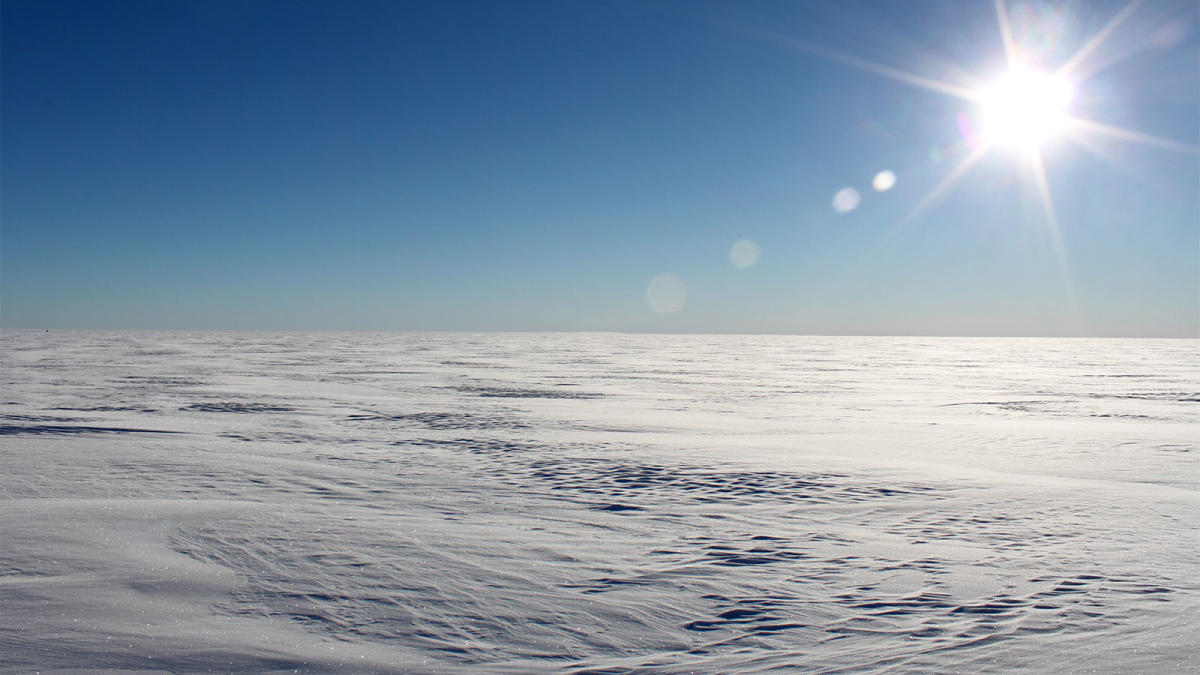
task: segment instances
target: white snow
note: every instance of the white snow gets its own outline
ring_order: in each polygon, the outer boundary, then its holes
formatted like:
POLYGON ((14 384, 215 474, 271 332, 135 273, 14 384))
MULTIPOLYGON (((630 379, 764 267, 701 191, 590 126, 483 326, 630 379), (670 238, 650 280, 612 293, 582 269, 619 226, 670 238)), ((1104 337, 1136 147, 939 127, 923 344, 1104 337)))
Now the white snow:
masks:
POLYGON ((1199 470, 1200 358, 1195 340, 1113 340, 535 334, 228 333, 4 331, 0 347, 0 668, 15 672, 62 669, 426 672, 755 672, 776 669, 912 672, 1193 672, 1200 668, 1199 470))

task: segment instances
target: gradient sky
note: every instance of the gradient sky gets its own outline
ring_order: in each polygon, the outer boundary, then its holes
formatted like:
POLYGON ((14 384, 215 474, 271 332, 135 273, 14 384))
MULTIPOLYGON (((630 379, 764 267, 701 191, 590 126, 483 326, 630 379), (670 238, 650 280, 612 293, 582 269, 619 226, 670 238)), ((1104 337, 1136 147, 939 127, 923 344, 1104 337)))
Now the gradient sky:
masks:
MULTIPOLYGON (((887 68, 962 87, 1002 73, 1005 53, 993 2, 311 2, 75 2, 3 0, 0 325, 7 328, 63 328, 695 331, 747 333, 1200 336, 1200 13, 1195 0, 1155 0, 1136 6, 1080 66, 1071 113, 1145 136, 1082 133, 1056 138, 1042 150, 1058 225, 1049 222, 1028 157, 1000 149, 988 152, 928 207, 909 215, 971 151, 978 106, 883 74, 887 68), (683 306, 647 302, 653 279, 687 288, 683 306), (730 248, 748 238, 761 252, 754 264, 734 265, 730 248), (835 193, 848 186, 861 193, 858 207, 842 214, 833 208, 835 193), (873 190, 872 177, 886 169, 898 177, 892 190, 873 190)), ((1051 69, 1062 64, 1128 5, 1124 2, 1009 3, 1013 34, 1025 54, 1051 69)))

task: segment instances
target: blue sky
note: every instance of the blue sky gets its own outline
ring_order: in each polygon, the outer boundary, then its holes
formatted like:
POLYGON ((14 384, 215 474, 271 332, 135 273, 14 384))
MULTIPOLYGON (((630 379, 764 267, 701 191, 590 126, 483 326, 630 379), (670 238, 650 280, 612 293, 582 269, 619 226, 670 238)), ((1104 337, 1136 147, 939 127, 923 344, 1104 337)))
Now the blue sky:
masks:
MULTIPOLYGON (((1005 51, 993 2, 975 2, 79 2, 5 0, 3 7, 0 324, 8 328, 78 328, 679 331, 744 333, 1200 336, 1200 12, 1193 0, 1157 0, 1134 7, 1078 69, 1070 114, 1141 135, 1072 132, 1049 140, 1040 150, 1057 226, 1050 222, 1028 156, 1002 147, 981 154, 952 187, 913 214, 942 179, 971 154, 978 104, 890 77, 899 71, 968 89, 1004 71, 1005 51), (676 312, 658 313, 646 296, 653 280, 667 273, 687 290, 676 312), (753 265, 734 266, 729 250, 747 238, 762 252, 753 265), (840 214, 831 206, 835 193, 848 186, 862 195, 856 209, 840 214), (872 177, 886 169, 898 177, 890 191, 872 189, 872 177)), ((1067 61, 1127 5, 1101 2, 1007 3, 1014 38, 1026 59, 1051 70, 1067 61)))

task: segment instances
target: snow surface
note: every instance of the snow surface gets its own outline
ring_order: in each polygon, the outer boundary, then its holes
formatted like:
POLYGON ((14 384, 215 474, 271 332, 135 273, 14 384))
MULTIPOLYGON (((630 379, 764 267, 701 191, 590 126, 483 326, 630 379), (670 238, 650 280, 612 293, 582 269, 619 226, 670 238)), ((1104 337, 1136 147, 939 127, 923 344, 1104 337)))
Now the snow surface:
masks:
POLYGON ((905 672, 1194 672, 1200 669, 1199 454, 1200 353, 1192 340, 957 339, 549 334, 305 334, 5 331, 0 371, 0 667, 11 671, 90 668, 179 671, 646 672, 872 671, 905 672))

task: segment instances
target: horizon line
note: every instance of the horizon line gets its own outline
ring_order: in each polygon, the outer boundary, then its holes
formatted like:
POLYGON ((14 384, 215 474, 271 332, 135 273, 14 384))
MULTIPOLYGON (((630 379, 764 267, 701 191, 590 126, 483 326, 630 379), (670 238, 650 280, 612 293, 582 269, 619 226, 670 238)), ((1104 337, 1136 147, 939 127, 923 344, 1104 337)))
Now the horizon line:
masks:
POLYGON ((894 338, 968 338, 991 339, 1151 339, 1200 340, 1200 333, 1193 335, 1074 334, 1002 334, 948 333, 944 334, 922 333, 852 333, 746 332, 631 330, 595 330, 453 329, 383 329, 361 328, 297 328, 277 329, 255 328, 128 328, 60 327, 56 328, 36 327, 12 327, 0 326, 0 332, 38 332, 42 333, 65 332, 193 333, 201 332, 216 333, 332 333, 457 334, 627 335, 759 337, 768 336, 791 337, 894 338))

